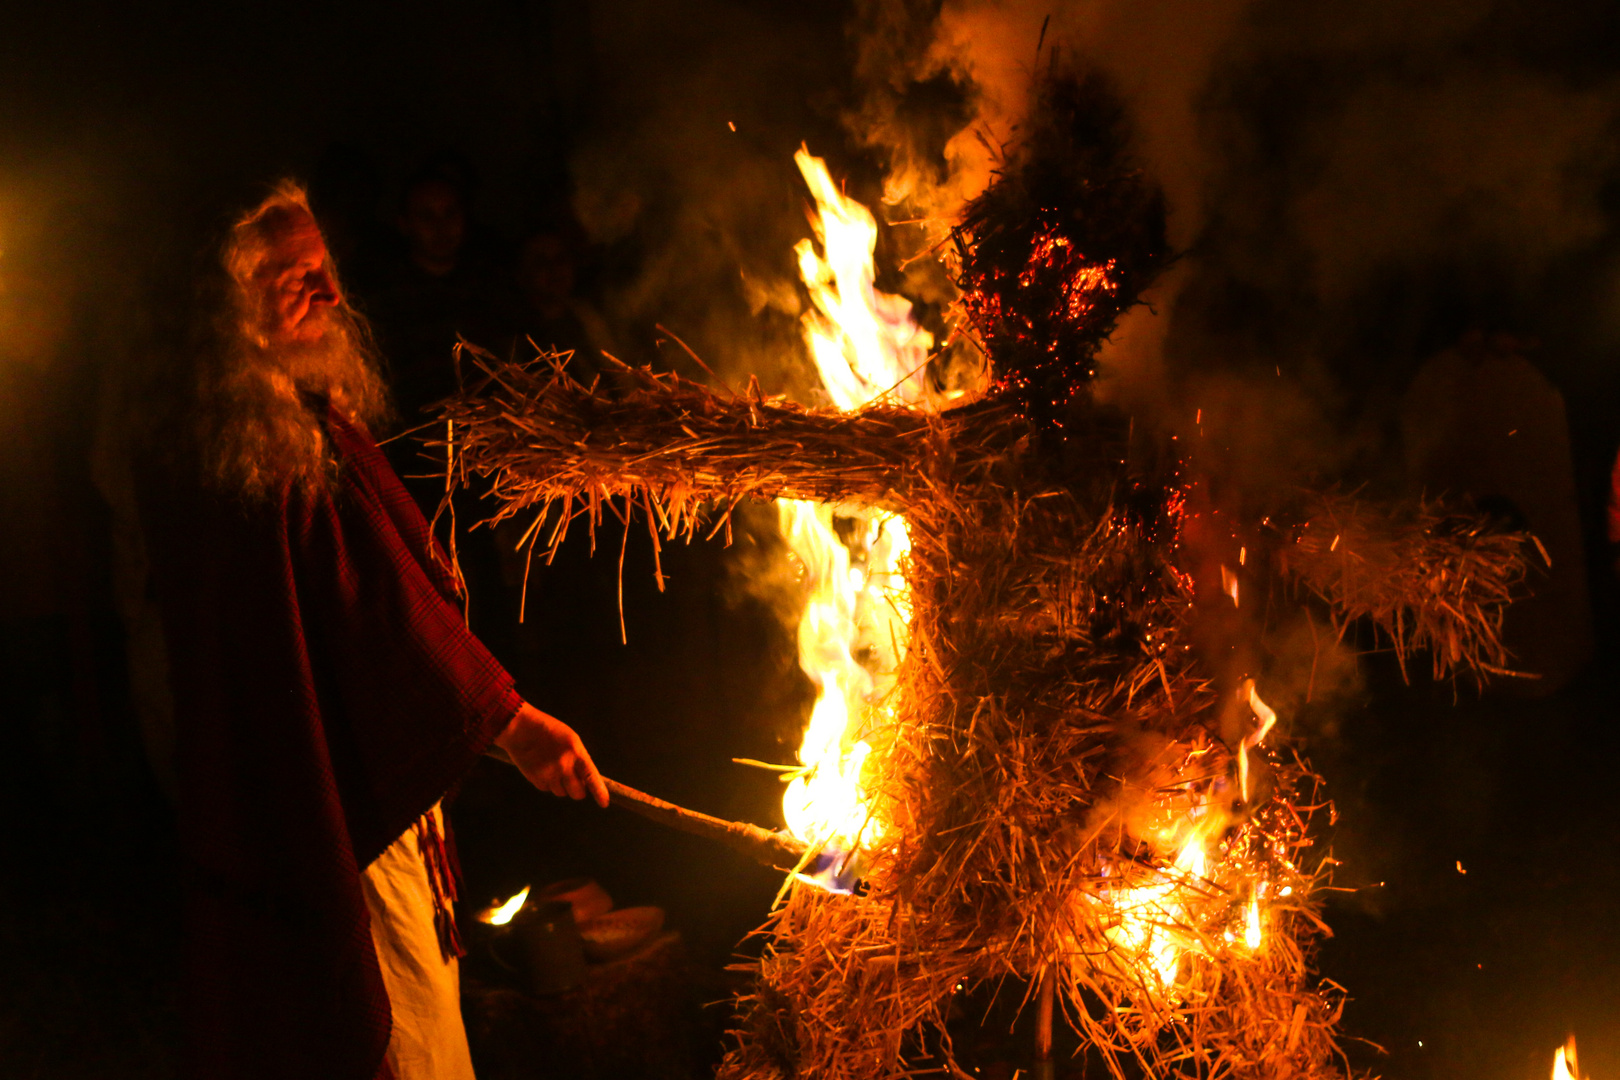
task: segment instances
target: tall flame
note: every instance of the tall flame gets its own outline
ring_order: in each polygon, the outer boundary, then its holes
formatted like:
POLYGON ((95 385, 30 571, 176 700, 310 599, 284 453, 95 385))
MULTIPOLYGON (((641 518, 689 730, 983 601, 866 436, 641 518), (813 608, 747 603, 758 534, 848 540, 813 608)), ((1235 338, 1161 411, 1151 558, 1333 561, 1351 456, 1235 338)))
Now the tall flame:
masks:
MULTIPOLYGON (((797 636, 801 666, 817 686, 818 695, 799 754, 801 767, 784 796, 784 814, 791 832, 808 843, 848 854, 883 837, 885 829, 862 773, 873 749, 867 739, 893 712, 890 692, 907 644, 911 605, 902 569, 911 544, 905 518, 873 510, 778 499, 781 530, 804 571, 808 599, 797 636)), ((803 332, 828 397, 838 408, 852 412, 880 398, 925 409, 940 406, 925 373, 933 338, 916 324, 909 301, 875 290, 876 223, 865 207, 841 194, 822 161, 801 148, 794 158, 815 200, 814 241, 805 239, 794 248, 813 307, 803 318, 803 332)), ((1228 887, 1210 882, 1209 852, 1231 820, 1212 805, 1191 807, 1155 844, 1177 854, 1145 884, 1121 884, 1106 893, 1107 936, 1115 949, 1167 987, 1177 980, 1182 959, 1202 939, 1203 910, 1228 887)), ((1263 941, 1262 884, 1249 884, 1225 940, 1258 951, 1263 941)), ((1237 750, 1239 779, 1246 800, 1248 792, 1248 751, 1261 743, 1277 718, 1248 681, 1240 690, 1258 723, 1237 750)), ((1228 592, 1236 603, 1236 577, 1228 592)))
MULTIPOLYGON (((894 674, 906 647, 911 606, 901 567, 912 546, 904 517, 865 508, 833 507, 808 501, 778 499, 781 530, 803 569, 808 598, 798 633, 800 664, 819 692, 799 754, 802 769, 784 794, 784 813, 790 832, 808 843, 849 852, 882 836, 884 824, 875 818, 861 772, 872 748, 864 737, 883 719, 894 674)), ((907 404, 925 404, 929 398, 925 370, 933 337, 913 321, 910 301, 875 290, 874 255, 877 231, 872 214, 838 190, 822 161, 801 148, 794 158, 817 204, 812 224, 818 245, 807 238, 796 246, 800 270, 814 307, 803 319, 803 332, 829 398, 840 410, 853 411, 885 395, 907 404)))
POLYGON ((815 309, 804 315, 804 334, 828 395, 839 409, 854 410, 889 392, 906 403, 921 403, 929 397, 925 371, 933 337, 915 323, 908 299, 876 291, 874 260, 877 230, 874 218, 864 206, 840 193, 823 161, 801 147, 794 158, 818 206, 811 224, 823 251, 818 255, 811 240, 801 240, 795 247, 801 277, 808 289, 815 309))

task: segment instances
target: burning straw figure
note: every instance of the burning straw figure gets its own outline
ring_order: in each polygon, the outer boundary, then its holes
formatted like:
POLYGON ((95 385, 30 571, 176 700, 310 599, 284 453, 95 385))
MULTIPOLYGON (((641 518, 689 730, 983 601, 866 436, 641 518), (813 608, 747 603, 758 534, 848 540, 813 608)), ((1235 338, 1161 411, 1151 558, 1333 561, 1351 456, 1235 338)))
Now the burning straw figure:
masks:
POLYGON ((1318 1077, 1334 1073, 1337 999, 1308 976, 1322 858, 1309 852, 1315 781, 1299 759, 1273 756, 1263 744, 1274 717, 1231 635, 1239 577, 1275 576, 1332 608, 1340 622, 1367 617, 1400 649, 1434 648, 1436 673, 1500 668, 1499 617, 1522 573, 1520 537, 1492 534, 1481 520, 1422 507, 1381 510, 1338 496, 1304 496, 1247 525, 1197 510, 1196 486, 1130 468, 1123 422, 1092 404, 1087 384, 1100 343, 1165 262, 1159 198, 1123 161, 1117 123, 1093 86, 1053 77, 998 181, 967 209, 953 236, 962 313, 995 368, 990 390, 973 403, 934 412, 883 398, 853 413, 806 408, 758 393, 726 394, 647 372, 623 372, 627 387, 610 396, 563 377, 557 358, 500 366, 448 407, 458 468, 492 476, 502 515, 534 515, 530 543, 556 546, 567 529, 640 516, 654 538, 716 533, 742 498, 774 497, 872 507, 909 523, 907 646, 889 693, 866 704, 841 737, 856 759, 860 820, 834 838, 859 847, 862 888, 841 896, 797 883, 767 924, 771 936, 725 1077, 900 1077, 924 1066, 954 1070, 943 1018, 956 987, 1009 976, 1058 999, 1062 1015, 1118 1074, 1318 1077))

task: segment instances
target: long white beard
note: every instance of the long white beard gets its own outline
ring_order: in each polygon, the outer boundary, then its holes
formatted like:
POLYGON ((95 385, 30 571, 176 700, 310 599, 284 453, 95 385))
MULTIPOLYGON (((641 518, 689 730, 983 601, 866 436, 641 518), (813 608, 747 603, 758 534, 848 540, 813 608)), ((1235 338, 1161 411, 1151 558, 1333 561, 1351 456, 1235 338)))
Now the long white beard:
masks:
POLYGON ((302 398, 306 391, 328 396, 339 410, 368 427, 375 427, 387 414, 387 392, 380 375, 362 346, 365 325, 349 311, 328 312, 326 331, 318 341, 271 347, 257 341, 239 339, 204 397, 201 423, 205 472, 217 486, 255 499, 288 486, 310 488, 327 484, 336 472, 320 421, 302 398))

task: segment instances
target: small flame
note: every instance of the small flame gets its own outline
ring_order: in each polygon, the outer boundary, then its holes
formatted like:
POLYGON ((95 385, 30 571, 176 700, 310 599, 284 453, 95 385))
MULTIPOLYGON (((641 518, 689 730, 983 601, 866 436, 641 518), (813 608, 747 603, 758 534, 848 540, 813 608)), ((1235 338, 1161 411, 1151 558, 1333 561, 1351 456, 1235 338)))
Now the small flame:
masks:
POLYGON ((1246 700, 1257 721, 1259 726, 1240 742, 1238 753, 1239 778, 1241 796, 1246 803, 1249 798, 1249 774, 1248 751, 1262 744, 1263 740, 1277 721, 1276 713, 1259 697, 1253 679, 1246 679, 1239 685, 1239 698, 1246 700))
POLYGON ((479 920, 491 925, 500 926, 506 925, 523 907, 530 893, 530 887, 526 885, 523 889, 503 903, 485 910, 478 915, 479 920))
POLYGON ((1222 563, 1220 569, 1223 592, 1231 599, 1235 607, 1239 607, 1239 578, 1222 563))
POLYGON ((1247 909, 1247 913, 1245 929, 1245 945, 1252 951, 1258 950, 1263 942, 1263 929, 1259 904, 1258 889, 1251 896, 1247 909))
POLYGON ((1575 1038, 1573 1034, 1568 1037, 1565 1044, 1557 1049, 1551 1075, 1553 1080, 1585 1080, 1579 1072, 1575 1038))
POLYGON ((1206 844, 1218 815, 1206 815, 1181 847, 1172 867, 1160 871, 1162 880, 1153 884, 1120 889, 1111 897, 1112 905, 1119 918, 1118 923, 1105 932, 1112 944, 1127 955, 1135 958, 1156 975, 1163 986, 1175 984, 1189 942, 1183 928, 1189 920, 1187 887, 1198 887, 1207 872, 1206 844))

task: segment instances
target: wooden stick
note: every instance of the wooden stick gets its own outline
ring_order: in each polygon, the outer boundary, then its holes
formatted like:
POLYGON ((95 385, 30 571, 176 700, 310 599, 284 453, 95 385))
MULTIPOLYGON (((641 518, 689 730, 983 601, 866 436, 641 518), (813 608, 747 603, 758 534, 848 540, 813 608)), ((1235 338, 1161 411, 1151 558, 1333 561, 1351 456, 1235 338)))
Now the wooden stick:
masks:
POLYGON ((806 845, 797 840, 745 822, 730 821, 683 808, 608 778, 603 778, 614 803, 654 822, 721 842, 765 865, 787 870, 797 865, 805 853, 806 845))
MULTIPOLYGON (((808 846, 794 838, 747 823, 725 820, 681 807, 604 776, 603 780, 611 795, 611 802, 654 822, 723 843, 766 866, 786 870, 796 868, 804 857, 808 846)), ((516 766, 503 748, 491 745, 486 752, 490 756, 516 766)))

